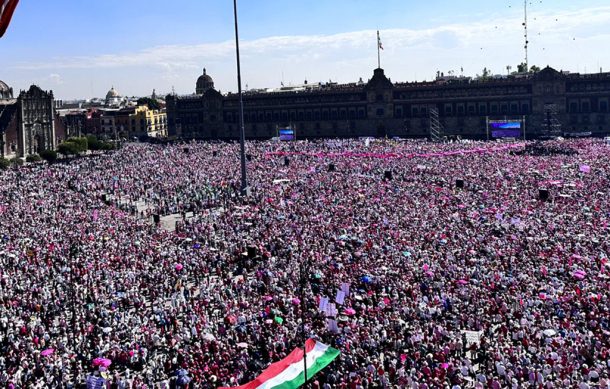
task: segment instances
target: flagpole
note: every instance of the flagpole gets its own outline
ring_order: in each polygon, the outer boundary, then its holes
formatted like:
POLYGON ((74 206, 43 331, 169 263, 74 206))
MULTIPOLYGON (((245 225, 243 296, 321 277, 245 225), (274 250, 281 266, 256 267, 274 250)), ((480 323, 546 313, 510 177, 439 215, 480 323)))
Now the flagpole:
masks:
POLYGON ((236 51, 237 73, 239 104, 239 109, 240 117, 239 115, 240 135, 240 150, 241 172, 241 181, 240 192, 242 196, 246 196, 248 193, 247 174, 246 169, 245 142, 244 114, 243 105, 243 100, 241 84, 240 56, 239 49, 238 25, 237 12, 237 0, 233 0, 234 10, 234 19, 235 31, 236 51))
POLYGON ((377 44, 378 64, 378 68, 381 68, 380 63, 380 39, 379 30, 377 30, 377 44))

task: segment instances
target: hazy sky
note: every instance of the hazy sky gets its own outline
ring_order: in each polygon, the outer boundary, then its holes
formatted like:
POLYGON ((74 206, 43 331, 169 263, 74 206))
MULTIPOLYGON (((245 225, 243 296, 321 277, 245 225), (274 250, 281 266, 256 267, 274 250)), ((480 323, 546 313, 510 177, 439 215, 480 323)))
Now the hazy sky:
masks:
MULTIPOLYGON (((283 80, 285 84, 324 81, 353 82, 362 77, 366 82, 377 65, 376 30, 380 29, 383 45, 382 66, 393 81, 431 80, 439 69, 474 76, 487 66, 494 74, 507 73, 506 65, 515 66, 523 60, 523 1, 508 0, 239 0, 239 9, 243 83, 250 88, 277 87, 283 80)), ((56 97, 65 99, 103 96, 112 85, 124 95, 149 95, 154 87, 159 94, 171 92, 173 86, 178 94, 193 94, 196 80, 205 66, 221 92, 236 91, 232 0, 52 0, 21 0, 9 29, 0 42, 0 79, 17 89, 24 89, 33 83, 54 91, 56 97)), ((529 3, 530 64, 578 72, 598 72, 601 67, 610 72, 610 2, 606 0, 534 0, 529 3)))

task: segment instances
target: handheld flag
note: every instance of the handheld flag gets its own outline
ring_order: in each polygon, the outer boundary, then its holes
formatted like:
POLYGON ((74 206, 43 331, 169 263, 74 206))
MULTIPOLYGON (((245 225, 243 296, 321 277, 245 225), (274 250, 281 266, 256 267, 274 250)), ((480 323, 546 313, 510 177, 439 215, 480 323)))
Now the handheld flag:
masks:
POLYGON ((12 17, 14 11, 17 5, 19 0, 0 0, 0 37, 2 37, 6 31, 8 27, 12 17))
MULTIPOLYGON (((295 348, 286 358, 272 364, 265 370, 254 380, 241 386, 232 389, 296 389, 304 384, 304 371, 303 350, 299 348, 295 348)), ((340 354, 339 350, 333 348, 309 338, 305 343, 307 362, 307 374, 308 380, 328 365, 340 354)), ((219 388, 222 389, 230 389, 228 388, 219 388)))

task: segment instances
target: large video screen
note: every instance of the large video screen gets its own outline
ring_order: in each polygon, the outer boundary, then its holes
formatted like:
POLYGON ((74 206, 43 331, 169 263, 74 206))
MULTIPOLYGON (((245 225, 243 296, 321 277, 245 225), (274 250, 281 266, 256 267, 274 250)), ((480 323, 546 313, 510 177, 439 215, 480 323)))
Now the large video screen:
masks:
POLYGON ((494 138, 517 138, 521 136, 521 121, 498 121, 496 122, 490 122, 489 124, 491 128, 491 136, 494 138))
POLYGON ((519 121, 503 121, 501 122, 490 122, 490 124, 491 128, 496 129, 520 129, 521 127, 521 122, 519 121))
POLYGON ((279 136, 281 141, 291 141, 295 140, 295 136, 294 131, 295 130, 288 128, 284 129, 280 129, 279 132, 279 136))

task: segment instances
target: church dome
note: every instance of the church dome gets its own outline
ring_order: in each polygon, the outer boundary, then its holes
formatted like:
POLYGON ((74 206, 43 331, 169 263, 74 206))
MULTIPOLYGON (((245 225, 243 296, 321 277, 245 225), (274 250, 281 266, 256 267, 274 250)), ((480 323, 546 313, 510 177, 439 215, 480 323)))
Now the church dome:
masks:
POLYGON ((123 99, 122 98, 117 90, 113 87, 108 91, 108 92, 106 96, 105 102, 107 106, 115 107, 121 105, 123 99))
POLYGON ((210 89, 214 89, 214 83, 212 78, 206 73, 206 69, 204 67, 203 72, 203 73, 198 79, 196 85, 196 94, 202 94, 208 90, 210 89))
POLYGON ((120 97, 120 96, 117 90, 113 87, 107 92, 106 99, 110 99, 120 97))
POLYGON ((7 84, 0 80, 0 98, 7 99, 12 98, 13 92, 12 88, 10 88, 7 84))

